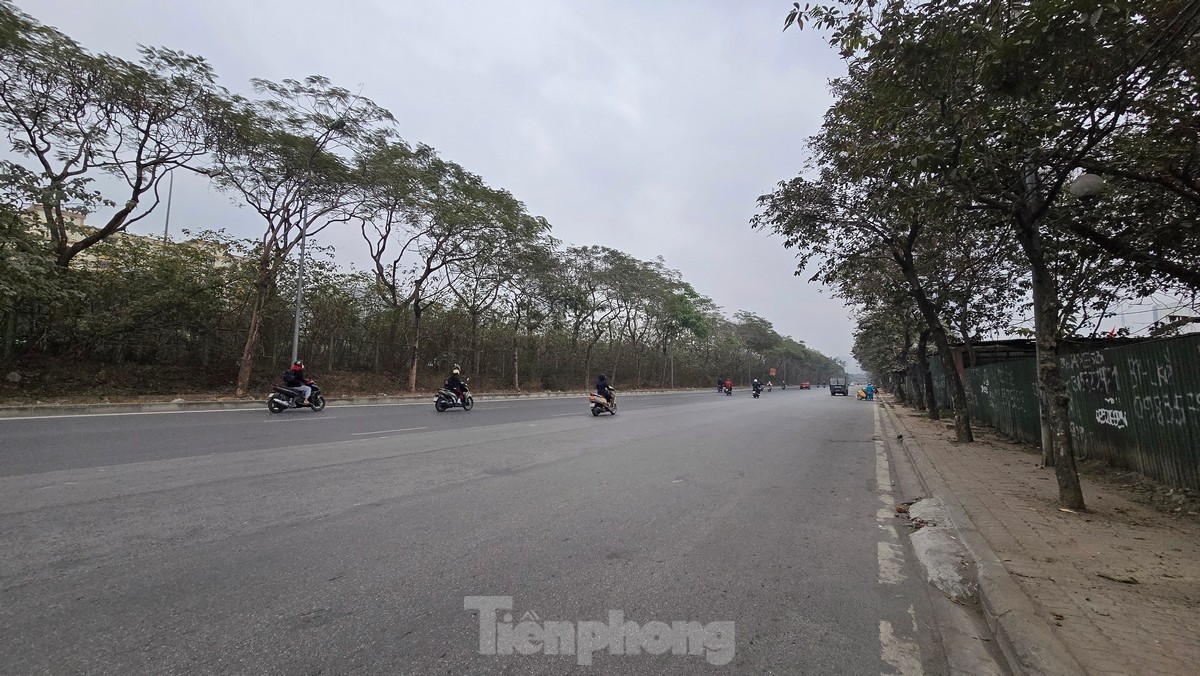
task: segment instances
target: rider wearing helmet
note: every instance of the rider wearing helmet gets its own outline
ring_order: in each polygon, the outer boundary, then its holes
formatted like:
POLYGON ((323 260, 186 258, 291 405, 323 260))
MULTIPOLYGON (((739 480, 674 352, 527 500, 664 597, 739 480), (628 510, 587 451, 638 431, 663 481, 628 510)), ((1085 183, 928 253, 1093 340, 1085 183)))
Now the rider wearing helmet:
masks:
POLYGON ((444 387, 454 392, 461 402, 464 398, 464 384, 460 377, 460 369, 459 365, 455 364, 450 375, 444 383, 444 387))
POLYGON ((761 384, 756 377, 752 382, 752 388, 754 392, 761 392, 762 388, 762 384, 761 384))
POLYGON ((312 389, 309 384, 313 381, 305 375, 304 365, 301 360, 296 360, 289 371, 285 373, 285 387, 294 388, 301 390, 303 398, 302 406, 306 406, 310 405, 309 399, 312 389))

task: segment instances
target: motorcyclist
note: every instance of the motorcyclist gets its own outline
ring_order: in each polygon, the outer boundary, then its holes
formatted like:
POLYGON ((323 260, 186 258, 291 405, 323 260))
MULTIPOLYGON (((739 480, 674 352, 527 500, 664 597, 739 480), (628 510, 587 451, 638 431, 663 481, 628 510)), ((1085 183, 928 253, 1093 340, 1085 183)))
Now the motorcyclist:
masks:
POLYGON ((752 382, 752 390, 755 392, 760 393, 763 387, 761 383, 755 378, 752 382))
POLYGON ((309 399, 312 391, 311 385, 312 381, 306 374, 304 370, 304 363, 300 360, 296 360, 291 367, 289 371, 285 372, 284 381, 286 387, 298 389, 302 392, 303 400, 301 406, 306 406, 310 405, 309 399))
POLYGON ((452 369, 451 373, 444 383, 444 387, 450 391, 454 392, 460 402, 464 402, 465 384, 460 378, 460 369, 459 365, 455 364, 452 369))
POLYGON ((717 382, 717 386, 718 392, 723 392, 724 388, 724 380, 718 377, 717 382))
POLYGON ((732 390, 732 386, 733 384, 731 380, 727 378, 724 383, 725 390, 728 392, 732 390))
POLYGON ((605 375, 602 372, 598 377, 596 385, 597 394, 598 394, 604 397, 610 406, 612 405, 614 388, 609 384, 605 375))

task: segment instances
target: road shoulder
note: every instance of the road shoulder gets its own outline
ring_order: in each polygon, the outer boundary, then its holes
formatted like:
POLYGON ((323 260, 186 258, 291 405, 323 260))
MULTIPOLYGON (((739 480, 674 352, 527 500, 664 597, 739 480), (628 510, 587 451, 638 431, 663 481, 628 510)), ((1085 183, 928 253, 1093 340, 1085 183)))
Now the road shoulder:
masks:
POLYGON ((1200 575, 1200 529, 1194 523, 1168 518, 1124 498, 1116 490, 1083 478, 1090 511, 1078 513, 1059 510, 1052 471, 1038 467, 1038 457, 984 432, 973 445, 956 444, 944 424, 932 422, 886 400, 883 407, 928 494, 941 499, 955 528, 975 561, 982 609, 1015 674, 1142 673, 1190 674, 1200 656, 1200 637, 1187 628, 1200 624, 1194 586, 1200 575))

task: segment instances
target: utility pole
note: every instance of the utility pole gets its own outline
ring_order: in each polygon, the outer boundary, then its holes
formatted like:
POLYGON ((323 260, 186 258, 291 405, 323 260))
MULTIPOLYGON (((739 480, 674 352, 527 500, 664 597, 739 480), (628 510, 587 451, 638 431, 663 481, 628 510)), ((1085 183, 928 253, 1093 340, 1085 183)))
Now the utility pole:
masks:
POLYGON ((169 226, 173 192, 173 184, 174 172, 172 171, 169 175, 169 185, 164 228, 164 245, 169 241, 169 226))

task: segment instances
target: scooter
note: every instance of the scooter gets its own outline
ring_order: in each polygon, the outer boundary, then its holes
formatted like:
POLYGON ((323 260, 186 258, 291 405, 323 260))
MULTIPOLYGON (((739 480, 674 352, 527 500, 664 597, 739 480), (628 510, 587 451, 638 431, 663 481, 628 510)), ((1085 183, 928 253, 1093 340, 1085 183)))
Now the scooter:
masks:
POLYGON ((435 409, 439 412, 444 412, 451 408, 462 408, 466 411, 470 411, 473 407, 473 398, 469 391, 468 384, 469 378, 463 384, 463 396, 461 401, 456 393, 449 389, 444 387, 439 389, 435 401, 435 409))
POLYGON ((603 396, 596 393, 589 393, 589 403, 591 406, 591 412, 594 417, 598 417, 602 413, 606 412, 615 416, 616 410, 616 403, 615 390, 609 389, 613 392, 611 403, 603 396))
POLYGON ((753 393, 752 391, 753 398, 759 398, 761 393, 762 389, 761 387, 755 387, 757 388, 753 388, 753 393))
MULTIPOLYGON (((291 408, 302 408, 303 394, 299 388, 291 388, 280 386, 273 386, 272 393, 266 402, 270 413, 278 413, 291 408)), ((314 381, 307 383, 311 389, 308 408, 316 412, 323 410, 326 404, 320 389, 314 381)))
POLYGON ((727 396, 731 396, 732 394, 732 388, 730 387, 724 387, 724 392, 727 396))

